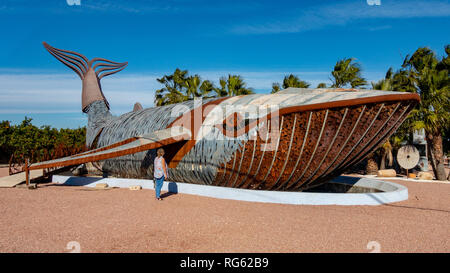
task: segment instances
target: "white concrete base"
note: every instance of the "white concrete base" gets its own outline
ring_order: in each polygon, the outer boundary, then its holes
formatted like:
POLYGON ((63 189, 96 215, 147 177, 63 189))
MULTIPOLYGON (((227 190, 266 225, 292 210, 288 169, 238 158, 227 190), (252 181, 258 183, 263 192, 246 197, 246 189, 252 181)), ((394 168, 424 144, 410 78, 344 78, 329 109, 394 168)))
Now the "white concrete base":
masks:
MULTIPOLYGON (((271 191, 242 189, 202 185, 165 181, 162 190, 174 193, 180 193, 197 195, 224 199, 259 202, 285 204, 308 205, 378 205, 387 203, 403 201, 408 199, 408 191, 406 187, 394 183, 366 178, 359 178, 353 177, 341 176, 333 180, 333 182, 342 183, 384 191, 376 193, 324 193, 271 191)), ((53 175, 52 182, 66 185, 94 187, 98 183, 106 183, 111 187, 127 188, 131 186, 139 185, 146 189, 154 189, 153 180, 138 179, 82 177, 53 175)))
POLYGON ((426 180, 415 178, 410 178, 395 176, 397 177, 378 177, 375 175, 358 175, 358 177, 381 180, 387 179, 391 180, 395 180, 409 182, 417 182, 422 183, 420 182, 427 183, 439 183, 450 184, 450 181, 436 180, 435 179, 431 180, 426 180))

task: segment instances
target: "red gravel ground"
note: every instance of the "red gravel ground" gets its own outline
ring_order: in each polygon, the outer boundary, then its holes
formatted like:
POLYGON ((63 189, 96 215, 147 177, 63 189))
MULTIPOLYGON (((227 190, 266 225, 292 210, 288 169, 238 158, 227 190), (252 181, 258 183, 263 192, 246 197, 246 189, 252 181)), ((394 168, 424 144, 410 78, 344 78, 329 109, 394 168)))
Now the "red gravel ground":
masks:
POLYGON ((184 194, 166 196, 165 201, 155 201, 153 190, 131 191, 127 189, 96 190, 83 187, 74 187, 45 184, 34 190, 14 188, 0 188, 0 252, 67 252, 67 243, 71 241, 80 242, 81 252, 369 252, 367 246, 370 241, 378 241, 382 252, 450 252, 450 184, 435 183, 397 182, 409 188, 409 200, 393 204, 377 206, 304 206, 257 203, 216 199, 184 194))
POLYGON ((0 177, 1 177, 9 175, 9 168, 7 167, 0 167, 0 177))

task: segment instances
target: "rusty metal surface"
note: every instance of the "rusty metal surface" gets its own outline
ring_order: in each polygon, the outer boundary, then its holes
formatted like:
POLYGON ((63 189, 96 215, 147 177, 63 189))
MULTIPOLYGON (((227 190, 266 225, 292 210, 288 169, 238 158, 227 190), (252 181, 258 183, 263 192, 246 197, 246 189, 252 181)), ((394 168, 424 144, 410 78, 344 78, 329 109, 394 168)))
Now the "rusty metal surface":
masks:
POLYGON ((266 190, 303 190, 323 183, 342 173, 349 165, 349 163, 354 162, 364 154, 374 150, 382 140, 386 138, 401 124, 411 102, 407 101, 398 103, 378 103, 356 106, 335 108, 283 115, 283 124, 280 128, 279 148, 273 151, 261 151, 261 140, 250 140, 246 142, 242 150, 236 152, 235 157, 219 168, 218 173, 218 178, 213 185, 266 190), (254 167, 254 161, 262 161, 261 168, 254 167), (244 183, 232 183, 235 181, 244 181, 244 183), (310 126, 308 126, 309 116, 311 116, 310 126))

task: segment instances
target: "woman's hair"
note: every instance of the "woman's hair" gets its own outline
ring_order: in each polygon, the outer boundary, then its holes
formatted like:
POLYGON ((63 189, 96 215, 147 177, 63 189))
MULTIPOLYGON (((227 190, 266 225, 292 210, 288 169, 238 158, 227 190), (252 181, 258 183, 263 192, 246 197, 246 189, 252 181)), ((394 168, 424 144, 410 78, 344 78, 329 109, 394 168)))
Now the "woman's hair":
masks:
POLYGON ((165 153, 163 148, 159 148, 157 151, 157 156, 163 156, 164 154, 165 153))

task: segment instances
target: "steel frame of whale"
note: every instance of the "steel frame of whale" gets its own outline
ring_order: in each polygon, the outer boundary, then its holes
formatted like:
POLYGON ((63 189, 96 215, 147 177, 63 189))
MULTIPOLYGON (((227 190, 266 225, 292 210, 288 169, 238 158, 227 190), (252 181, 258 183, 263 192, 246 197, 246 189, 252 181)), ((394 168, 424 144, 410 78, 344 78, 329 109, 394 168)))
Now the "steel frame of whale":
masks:
MULTIPOLYGON (((263 151, 253 148, 260 147, 260 140, 247 140, 242 149, 237 152, 234 157, 219 168, 216 180, 212 185, 255 189, 263 183, 270 186, 262 188, 276 190, 283 189, 298 190, 299 181, 304 178, 302 182, 310 187, 320 183, 312 183, 314 179, 329 180, 330 174, 335 176, 347 167, 361 160, 395 130, 400 125, 414 101, 414 94, 406 94, 400 97, 396 95, 388 95, 357 100, 342 101, 282 109, 277 113, 281 116, 280 137, 279 143, 289 139, 287 147, 278 145, 275 151, 263 151), (332 150, 334 144, 340 138, 344 138, 343 145, 338 149, 332 150), (303 120, 306 127, 297 126, 303 120), (331 122, 333 115, 341 115, 331 122), (377 119, 383 121, 373 127, 377 119), (319 145, 319 140, 330 145, 319 145), (346 120, 350 123, 344 128, 343 124, 346 120), (368 116, 363 119, 363 113, 368 116), (269 174, 279 172, 273 176, 269 174)), ((179 135, 173 136, 173 122, 166 130, 161 130, 158 137, 153 137, 154 141, 150 141, 144 136, 131 138, 99 148, 74 156, 47 162, 33 164, 25 166, 26 170, 60 167, 107 159, 166 146, 183 140, 189 143, 192 134, 190 130, 179 125, 179 135)), ((186 154, 186 148, 178 150, 186 154)))
POLYGON ((359 162, 384 142, 401 124, 420 99, 418 95, 411 93, 348 89, 309 89, 289 88, 270 95, 259 94, 243 96, 209 99, 197 105, 191 101, 173 105, 142 109, 135 107, 133 111, 117 117, 112 116, 100 85, 101 77, 123 70, 128 63, 116 63, 97 57, 90 61, 81 54, 70 51, 57 49, 44 43, 45 48, 54 56, 77 73, 83 81, 82 109, 89 117, 87 132, 87 144, 92 150, 84 153, 60 159, 24 165, 29 183, 28 171, 36 169, 55 168, 95 161, 100 163, 102 170, 117 176, 152 179, 152 160, 157 148, 164 147, 169 167, 169 177, 179 182, 250 189, 286 191, 300 191, 317 186, 338 176, 350 166, 359 162), (225 109, 230 106, 263 107, 271 103, 280 107, 275 111, 270 111, 260 116, 258 111, 249 115, 257 114, 257 118, 245 118, 247 113, 236 111, 229 113, 225 109), (269 138, 269 131, 278 137, 270 139, 273 149, 264 148, 269 138), (180 106, 189 109, 174 116, 172 111, 180 106), (251 137, 264 130, 267 136, 251 137), (223 117, 215 117, 217 111, 227 114, 223 117), (101 62, 92 67, 94 61, 101 62), (220 140, 216 137, 225 137, 220 140))

